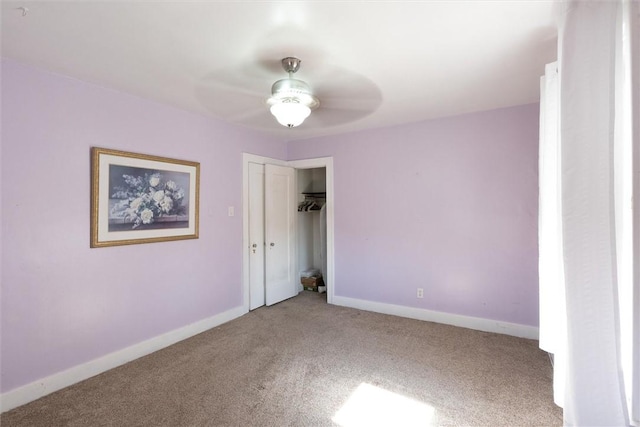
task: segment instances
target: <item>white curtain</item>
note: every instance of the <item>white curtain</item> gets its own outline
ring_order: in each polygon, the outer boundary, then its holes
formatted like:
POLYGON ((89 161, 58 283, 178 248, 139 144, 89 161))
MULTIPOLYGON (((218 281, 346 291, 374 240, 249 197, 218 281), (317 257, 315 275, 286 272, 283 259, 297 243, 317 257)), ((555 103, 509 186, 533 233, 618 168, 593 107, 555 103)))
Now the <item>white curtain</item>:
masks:
POLYGON ((566 335, 565 292, 562 235, 561 174, 561 156, 559 132, 559 80, 557 62, 545 66, 545 75, 541 79, 539 170, 539 272, 540 348, 554 355, 554 402, 560 406, 564 406, 565 344, 566 335))
POLYGON ((630 10, 637 10, 637 4, 618 1, 568 1, 560 27, 558 73, 556 77, 554 64, 550 64, 542 81, 540 167, 540 347, 554 354, 554 390, 556 403, 564 407, 565 425, 629 425, 634 368, 632 356, 634 336, 633 321, 633 274, 631 192, 632 120, 629 25, 633 22, 630 10))

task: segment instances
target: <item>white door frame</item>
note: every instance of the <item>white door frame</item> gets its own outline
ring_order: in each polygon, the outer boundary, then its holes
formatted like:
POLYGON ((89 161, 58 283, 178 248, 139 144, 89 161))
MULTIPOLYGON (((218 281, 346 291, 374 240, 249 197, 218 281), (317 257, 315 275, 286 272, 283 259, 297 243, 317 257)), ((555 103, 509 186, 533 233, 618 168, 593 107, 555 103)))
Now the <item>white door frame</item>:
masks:
POLYGON ((326 273, 327 297, 327 303, 333 304, 335 283, 334 262, 334 187, 333 164, 333 157, 318 158, 290 161, 289 160, 288 165, 296 169, 326 168, 326 199, 327 243, 327 269, 326 273))
MULTIPOLYGON (((333 157, 328 157, 291 161, 289 162, 243 152, 243 193, 242 197, 243 215, 242 259, 243 265, 242 281, 243 287, 243 304, 245 311, 249 311, 249 241, 249 163, 270 164, 292 167, 296 169, 326 168, 327 236, 327 303, 333 303, 334 295, 334 204, 333 157)), ((296 218, 296 230, 297 228, 297 215, 296 218)))

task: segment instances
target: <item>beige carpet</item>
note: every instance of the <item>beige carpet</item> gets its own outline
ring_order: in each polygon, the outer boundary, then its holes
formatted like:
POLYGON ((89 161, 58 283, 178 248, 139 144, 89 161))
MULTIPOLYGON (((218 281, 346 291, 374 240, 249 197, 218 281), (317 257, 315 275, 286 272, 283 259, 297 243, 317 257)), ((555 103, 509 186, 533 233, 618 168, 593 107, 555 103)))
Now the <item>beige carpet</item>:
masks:
POLYGON ((562 424, 562 412, 552 402, 551 368, 547 355, 539 350, 535 341, 327 305, 323 294, 304 292, 298 296, 271 307, 260 308, 240 318, 167 348, 3 414, 0 419, 2 426, 337 426, 346 427, 380 425, 550 426, 562 424))

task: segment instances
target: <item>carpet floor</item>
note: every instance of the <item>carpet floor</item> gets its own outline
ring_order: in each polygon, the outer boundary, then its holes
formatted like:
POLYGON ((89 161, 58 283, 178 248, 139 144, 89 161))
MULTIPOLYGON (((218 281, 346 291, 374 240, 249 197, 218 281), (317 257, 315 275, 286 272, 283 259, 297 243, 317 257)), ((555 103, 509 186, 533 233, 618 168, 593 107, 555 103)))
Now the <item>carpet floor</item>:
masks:
POLYGON ((339 426, 556 426, 562 425, 562 410, 553 404, 551 367, 547 354, 539 350, 535 341, 329 305, 325 295, 306 291, 291 299, 270 307, 262 307, 232 321, 166 348, 2 414, 0 421, 1 426, 339 426))

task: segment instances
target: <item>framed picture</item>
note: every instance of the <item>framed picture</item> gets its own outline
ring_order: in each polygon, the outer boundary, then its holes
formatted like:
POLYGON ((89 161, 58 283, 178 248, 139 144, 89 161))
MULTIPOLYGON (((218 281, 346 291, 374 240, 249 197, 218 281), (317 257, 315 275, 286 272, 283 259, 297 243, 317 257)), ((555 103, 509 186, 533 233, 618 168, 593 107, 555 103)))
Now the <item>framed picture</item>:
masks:
POLYGON ((199 204, 199 163, 161 157, 93 147, 91 151, 92 164, 91 171, 91 239, 90 246, 94 248, 110 246, 135 244, 198 238, 199 204))

